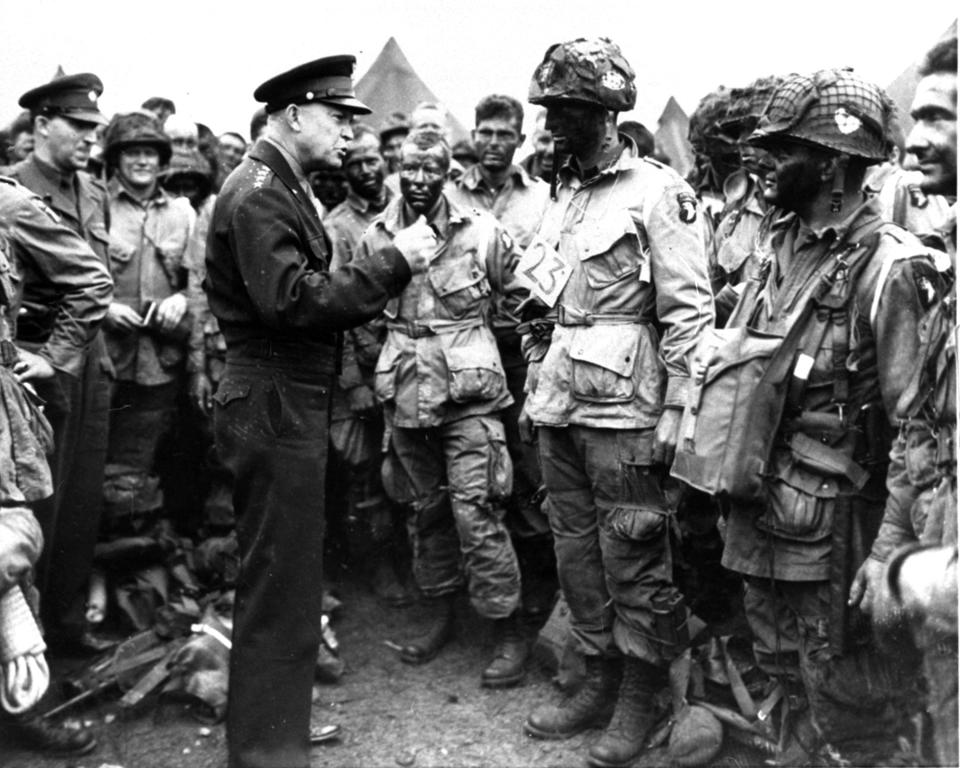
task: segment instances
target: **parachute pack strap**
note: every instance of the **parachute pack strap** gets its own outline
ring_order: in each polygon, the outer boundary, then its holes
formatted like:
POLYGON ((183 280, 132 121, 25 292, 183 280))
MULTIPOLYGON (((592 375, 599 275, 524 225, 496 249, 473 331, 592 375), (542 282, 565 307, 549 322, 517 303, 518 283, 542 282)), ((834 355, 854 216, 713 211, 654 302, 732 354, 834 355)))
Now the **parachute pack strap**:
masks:
POLYGON ((831 342, 833 393, 833 403, 838 407, 842 421, 847 417, 849 394, 849 373, 846 366, 850 342, 850 319, 849 304, 854 292, 857 280, 869 262, 879 243, 880 233, 878 228, 864 241, 845 245, 836 251, 834 269, 822 276, 811 300, 817 306, 818 328, 808 337, 802 356, 798 359, 788 397, 788 406, 799 409, 809 373, 828 328, 832 329, 831 342), (834 291, 835 285, 840 287, 838 291, 834 291))
POLYGON ((492 234, 493 227, 496 225, 491 221, 480 220, 478 228, 477 251, 477 255, 480 260, 485 263, 492 234))

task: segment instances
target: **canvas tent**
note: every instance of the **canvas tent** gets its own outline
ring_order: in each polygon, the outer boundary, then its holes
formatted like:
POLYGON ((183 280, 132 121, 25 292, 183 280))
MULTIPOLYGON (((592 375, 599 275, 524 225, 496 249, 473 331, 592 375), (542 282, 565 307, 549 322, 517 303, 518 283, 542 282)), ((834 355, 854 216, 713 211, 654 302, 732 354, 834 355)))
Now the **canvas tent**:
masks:
MULTIPOLYGON (((443 103, 416 73, 399 46, 395 38, 391 37, 368 70, 358 81, 355 88, 358 98, 373 109, 373 114, 363 119, 377 129, 388 115, 398 111, 409 114, 418 103, 425 101, 443 103)), ((451 141, 456 141, 469 137, 469 133, 451 113, 447 118, 451 141)))
POLYGON ((668 101, 658 121, 658 127, 654 135, 657 148, 671 160, 672 167, 684 178, 693 166, 693 152, 688 141, 689 119, 687 115, 675 98, 671 96, 668 101))
MULTIPOLYGON (((913 122, 909 115, 916 86, 919 80, 918 70, 926 51, 922 51, 914 61, 896 78, 886 88, 887 92, 898 108, 899 114, 899 121, 905 138, 912 127, 913 122)), ((937 39, 941 40, 957 34, 957 23, 955 19, 945 32, 937 39)))

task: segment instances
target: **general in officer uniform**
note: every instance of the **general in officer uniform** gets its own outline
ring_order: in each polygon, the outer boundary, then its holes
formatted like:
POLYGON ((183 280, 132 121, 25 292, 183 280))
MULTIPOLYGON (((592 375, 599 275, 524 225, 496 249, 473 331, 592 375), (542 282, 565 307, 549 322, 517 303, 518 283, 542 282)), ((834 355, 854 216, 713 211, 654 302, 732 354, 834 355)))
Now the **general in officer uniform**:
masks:
POLYGON ((337 55, 310 62, 266 81, 253 95, 267 106, 267 133, 226 181, 216 202, 208 241, 206 291, 227 343, 227 363, 215 400, 215 439, 220 456, 232 475, 241 565, 237 583, 227 720, 229 764, 232 768, 306 768, 308 764, 312 674, 321 632, 321 562, 330 398, 338 367, 342 332, 374 317, 409 281, 413 272, 425 265, 423 254, 436 240, 424 222, 410 227, 389 246, 330 273, 330 245, 306 174, 321 167, 339 167, 352 134, 352 116, 371 111, 355 98, 351 78, 355 58, 337 55))
MULTIPOLYGON (((55 432, 55 449, 50 459, 57 493, 37 505, 36 514, 44 530, 45 547, 36 571, 48 644, 92 643, 85 629, 84 606, 102 508, 102 487, 107 445, 111 366, 102 332, 95 333, 81 359, 82 366, 74 377, 58 371, 52 379, 37 383, 38 394, 47 402, 47 413, 55 432)), ((60 77, 26 92, 18 103, 31 112, 35 142, 35 153, 11 169, 10 174, 42 199, 64 224, 86 240, 104 266, 108 266, 107 193, 104 184, 85 171, 99 127, 108 123, 97 104, 104 87, 97 75, 86 73, 60 77)), ((31 283, 24 287, 23 308, 16 333, 19 346, 37 351, 50 339, 54 320, 45 283, 31 283)))

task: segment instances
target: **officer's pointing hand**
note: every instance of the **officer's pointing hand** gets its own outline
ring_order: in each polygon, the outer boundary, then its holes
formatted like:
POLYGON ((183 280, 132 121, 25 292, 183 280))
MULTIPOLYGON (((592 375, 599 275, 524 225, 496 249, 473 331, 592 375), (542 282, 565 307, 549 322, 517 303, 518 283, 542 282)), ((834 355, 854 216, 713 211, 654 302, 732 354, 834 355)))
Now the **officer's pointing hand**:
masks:
POLYGON ((437 241, 435 232, 428 224, 425 218, 422 214, 414 224, 398 232, 394 240, 394 244, 407 261, 412 273, 417 274, 427 270, 430 258, 436 249, 437 241))

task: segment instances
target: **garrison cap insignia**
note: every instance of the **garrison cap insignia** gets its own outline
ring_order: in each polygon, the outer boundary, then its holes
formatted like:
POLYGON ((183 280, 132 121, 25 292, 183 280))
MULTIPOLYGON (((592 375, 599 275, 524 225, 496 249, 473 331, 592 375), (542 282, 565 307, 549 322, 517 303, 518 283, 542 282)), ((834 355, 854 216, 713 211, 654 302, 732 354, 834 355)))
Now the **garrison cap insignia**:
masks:
POLYGON ((676 196, 679 207, 679 217, 682 222, 689 224, 695 223, 697 216, 697 203, 696 199, 691 193, 685 192, 681 192, 676 196))

